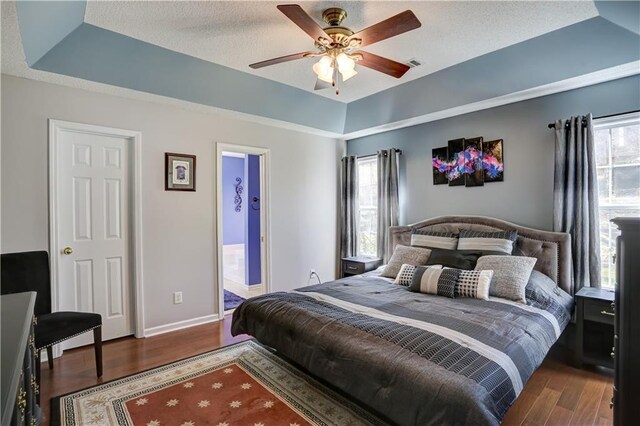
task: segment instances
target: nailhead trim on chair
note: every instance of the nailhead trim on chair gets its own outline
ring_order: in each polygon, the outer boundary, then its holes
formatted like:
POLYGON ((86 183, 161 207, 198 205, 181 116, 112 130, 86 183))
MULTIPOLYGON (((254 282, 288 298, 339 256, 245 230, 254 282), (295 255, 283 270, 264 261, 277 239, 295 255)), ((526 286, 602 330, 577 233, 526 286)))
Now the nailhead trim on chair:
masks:
POLYGON ((57 341, 48 345, 44 346, 40 348, 36 348, 37 351, 40 351, 49 347, 67 340, 78 336, 85 333, 93 330, 102 326, 103 325, 99 325, 88 329, 76 334, 57 341))

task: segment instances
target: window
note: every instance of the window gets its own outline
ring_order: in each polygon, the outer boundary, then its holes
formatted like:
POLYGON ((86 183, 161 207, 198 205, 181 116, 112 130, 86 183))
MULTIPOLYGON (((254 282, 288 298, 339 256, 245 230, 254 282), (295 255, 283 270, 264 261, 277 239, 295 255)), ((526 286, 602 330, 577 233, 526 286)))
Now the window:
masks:
POLYGON ((377 168, 377 156, 360 158, 357 160, 358 186, 358 212, 357 216, 358 222, 357 234, 358 242, 358 255, 373 256, 377 255, 377 168))
POLYGON ((616 239, 619 234, 616 226, 609 221, 614 217, 640 216, 640 112, 623 116, 602 119, 594 121, 595 135, 595 144, 599 202, 602 287, 615 287, 615 273, 614 256, 616 248, 616 239))

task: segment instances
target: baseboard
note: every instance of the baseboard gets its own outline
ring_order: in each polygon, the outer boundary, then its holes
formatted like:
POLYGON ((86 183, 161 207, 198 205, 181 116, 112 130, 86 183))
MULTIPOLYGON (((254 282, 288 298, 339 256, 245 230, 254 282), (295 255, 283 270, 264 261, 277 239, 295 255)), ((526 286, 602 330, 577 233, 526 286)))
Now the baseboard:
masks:
POLYGON ((183 329, 212 322, 219 321, 221 318, 221 316, 217 314, 212 314, 214 315, 209 315, 181 321, 176 322, 154 327, 149 328, 144 330, 144 337, 149 337, 183 329))

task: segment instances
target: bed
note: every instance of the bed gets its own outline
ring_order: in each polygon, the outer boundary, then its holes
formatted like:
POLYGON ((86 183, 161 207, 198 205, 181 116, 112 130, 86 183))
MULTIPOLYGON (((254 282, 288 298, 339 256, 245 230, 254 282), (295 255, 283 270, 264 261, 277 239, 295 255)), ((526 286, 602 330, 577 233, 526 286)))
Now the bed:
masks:
POLYGON ((233 335, 245 333, 253 336, 261 343, 274 349, 309 372, 382 415, 391 423, 403 425, 452 424, 499 424, 506 412, 569 322, 573 305, 572 294, 570 240, 567 234, 531 229, 493 218, 470 216, 443 216, 414 224, 388 229, 390 254, 397 244, 409 245, 413 230, 452 231, 470 230, 483 231, 518 230, 513 254, 538 258, 534 269, 551 278, 551 288, 527 288, 527 305, 496 298, 486 300, 444 297, 410 292, 382 277, 376 272, 301 288, 293 292, 268 294, 247 300, 234 312, 232 330, 233 335))

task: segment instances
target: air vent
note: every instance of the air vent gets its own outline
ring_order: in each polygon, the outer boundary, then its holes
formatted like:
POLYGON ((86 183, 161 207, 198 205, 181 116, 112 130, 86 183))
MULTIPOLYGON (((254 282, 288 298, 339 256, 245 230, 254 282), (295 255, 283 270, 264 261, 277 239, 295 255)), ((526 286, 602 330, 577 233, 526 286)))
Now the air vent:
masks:
POLYGON ((412 58, 406 62, 406 66, 407 65, 411 68, 413 68, 421 65, 421 62, 414 58, 412 58))

